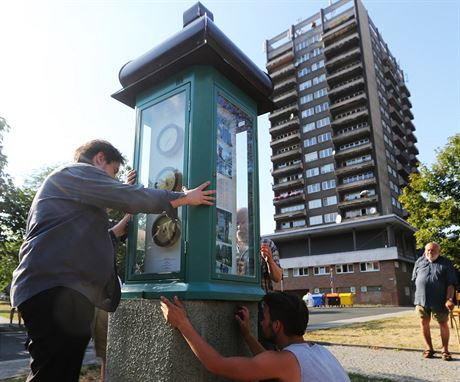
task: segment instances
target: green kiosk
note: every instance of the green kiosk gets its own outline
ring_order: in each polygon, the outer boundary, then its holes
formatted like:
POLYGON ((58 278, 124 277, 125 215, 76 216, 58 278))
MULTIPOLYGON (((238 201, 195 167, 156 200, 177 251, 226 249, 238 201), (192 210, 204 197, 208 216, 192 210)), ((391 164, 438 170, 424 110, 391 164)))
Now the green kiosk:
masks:
POLYGON ((257 320, 257 303, 265 292, 260 288, 257 138, 257 116, 272 110, 271 94, 273 85, 268 75, 263 72, 214 25, 212 13, 199 2, 184 13, 182 30, 160 45, 122 67, 119 76, 123 88, 111 96, 136 110, 136 129, 134 167, 138 174, 138 183, 157 189, 180 191, 183 186, 193 188, 208 180, 216 191, 216 206, 180 207, 176 218, 165 215, 140 214, 136 216, 128 234, 127 264, 120 306, 110 318, 108 347, 107 376, 109 381, 215 381, 222 380, 206 372, 178 333, 165 323, 160 310, 159 297, 177 295, 183 300, 192 323, 215 348, 226 355, 247 355, 247 349, 239 335, 234 316, 236 304, 242 302, 250 308, 255 331, 257 320))

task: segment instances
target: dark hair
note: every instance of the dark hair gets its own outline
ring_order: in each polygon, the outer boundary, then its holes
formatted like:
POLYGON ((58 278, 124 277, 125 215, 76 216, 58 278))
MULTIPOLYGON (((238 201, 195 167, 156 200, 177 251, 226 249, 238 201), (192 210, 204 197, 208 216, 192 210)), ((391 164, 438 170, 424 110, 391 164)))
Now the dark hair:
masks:
POLYGON ((107 163, 111 163, 113 161, 118 162, 123 165, 125 163, 125 159, 121 153, 113 145, 108 142, 104 140, 93 140, 88 142, 77 148, 74 154, 74 158, 75 162, 92 164, 93 159, 99 152, 103 152, 107 163))
POLYGON ((284 327, 284 331, 287 336, 303 336, 306 330, 309 318, 309 313, 306 304, 299 297, 281 292, 270 292, 265 295, 263 299, 264 303, 268 306, 270 317, 272 321, 278 320, 282 322, 284 327))

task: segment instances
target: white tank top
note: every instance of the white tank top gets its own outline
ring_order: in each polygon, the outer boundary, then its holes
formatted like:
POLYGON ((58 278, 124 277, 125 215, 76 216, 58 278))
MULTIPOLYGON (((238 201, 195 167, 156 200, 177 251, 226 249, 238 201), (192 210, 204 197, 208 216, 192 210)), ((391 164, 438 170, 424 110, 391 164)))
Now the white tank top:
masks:
POLYGON ((345 370, 333 355, 324 347, 316 344, 302 343, 297 344, 293 344, 286 347, 283 350, 289 351, 294 354, 298 361, 301 369, 301 382, 351 382, 345 370))

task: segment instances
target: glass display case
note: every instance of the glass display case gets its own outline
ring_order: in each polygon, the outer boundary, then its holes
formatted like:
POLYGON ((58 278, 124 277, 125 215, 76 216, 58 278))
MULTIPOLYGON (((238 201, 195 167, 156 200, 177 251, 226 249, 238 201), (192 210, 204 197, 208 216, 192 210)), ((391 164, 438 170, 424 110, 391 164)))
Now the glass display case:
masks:
MULTIPOLYGON (((140 140, 138 158, 138 183, 150 188, 173 191, 181 191, 183 184, 184 165, 185 129, 187 116, 186 109, 187 93, 184 89, 162 97, 151 104, 147 104, 140 112, 139 131, 140 140)), ((178 220, 174 220, 164 214, 139 214, 135 216, 135 232, 133 236, 135 241, 135 259, 132 270, 132 274, 161 274, 170 276, 181 272, 182 233, 184 230, 182 209, 178 208, 178 220)))
POLYGON ((224 275, 234 275, 248 277, 255 277, 255 267, 252 218, 253 180, 253 117, 244 111, 221 90, 218 90, 216 104, 216 126, 217 130, 216 155, 216 235, 215 272, 224 275))

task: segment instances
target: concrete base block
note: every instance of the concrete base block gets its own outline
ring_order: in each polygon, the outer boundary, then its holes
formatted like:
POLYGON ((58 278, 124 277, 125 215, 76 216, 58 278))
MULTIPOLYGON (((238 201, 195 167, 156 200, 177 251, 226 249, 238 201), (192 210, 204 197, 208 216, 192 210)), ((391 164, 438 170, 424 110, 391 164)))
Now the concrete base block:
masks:
MULTIPOLYGON (((227 381, 209 373, 197 359, 177 329, 173 328, 166 324, 161 311, 159 300, 134 299, 130 300, 122 300, 116 312, 110 315, 109 324, 107 358, 107 382, 134 382, 145 381, 160 382, 227 381)), ((243 340, 234 316, 238 302, 230 301, 184 301, 189 319, 197 330, 217 351, 226 356, 250 356, 249 351, 243 340)), ((256 334, 257 318, 257 302, 243 302, 250 309, 252 330, 256 334)))

